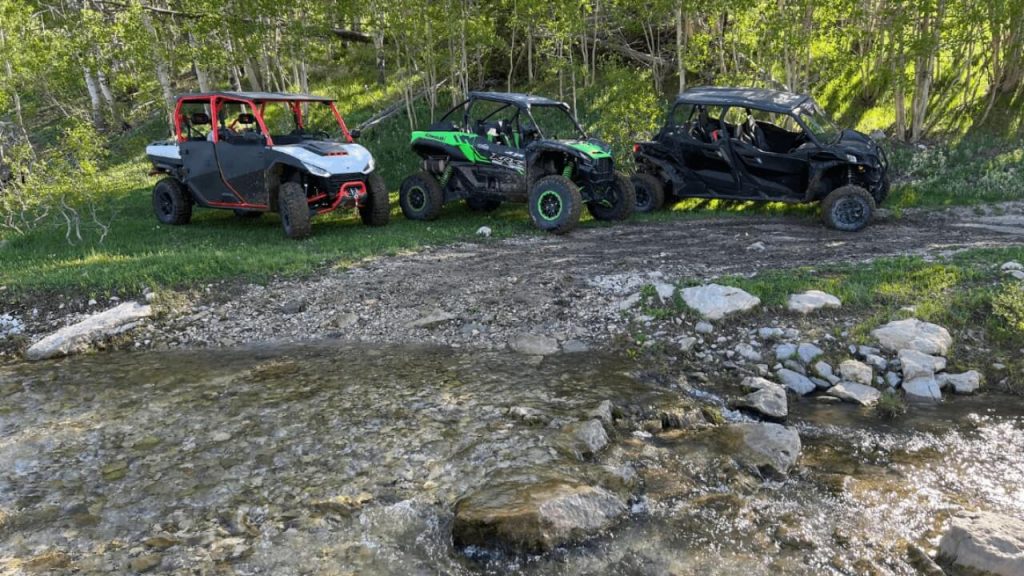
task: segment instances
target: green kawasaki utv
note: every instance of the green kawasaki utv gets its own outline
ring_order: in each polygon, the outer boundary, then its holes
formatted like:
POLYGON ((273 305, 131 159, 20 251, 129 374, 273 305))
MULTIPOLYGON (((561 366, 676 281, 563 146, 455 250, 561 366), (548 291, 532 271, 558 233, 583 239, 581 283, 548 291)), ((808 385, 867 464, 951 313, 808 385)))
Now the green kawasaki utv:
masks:
POLYGON ((423 170, 406 178, 400 188, 400 204, 405 217, 417 220, 432 220, 438 216, 443 204, 461 199, 473 210, 492 211, 503 202, 528 202, 530 214, 537 227, 558 234, 567 232, 576 226, 584 203, 594 218, 601 220, 624 220, 632 214, 635 204, 635 192, 629 179, 615 170, 609 146, 587 136, 571 114, 568 104, 541 97, 511 93, 471 92, 468 99, 454 108, 426 131, 412 132, 411 147, 423 160, 423 170))

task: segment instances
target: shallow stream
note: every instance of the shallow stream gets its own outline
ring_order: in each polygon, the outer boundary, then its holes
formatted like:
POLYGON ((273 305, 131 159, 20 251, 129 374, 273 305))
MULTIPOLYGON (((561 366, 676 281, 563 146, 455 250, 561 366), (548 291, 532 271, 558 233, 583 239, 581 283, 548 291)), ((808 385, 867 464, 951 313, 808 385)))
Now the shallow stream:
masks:
MULTIPOLYGON (((106 354, 0 368, 0 573, 123 573, 131 561, 147 556, 155 573, 229 574, 915 574, 905 552, 908 543, 925 548, 936 541, 947 515, 966 507, 1024 516, 1024 401, 990 395, 955 399, 888 422, 853 406, 810 399, 792 404, 789 424, 798 427, 804 444, 799 469, 784 480, 763 480, 735 471, 727 445, 714 440, 715 430, 643 432, 625 425, 613 431, 612 444, 593 463, 568 456, 558 445, 560 424, 583 418, 605 399, 628 419, 695 402, 668 378, 646 374, 630 359, 586 353, 537 358, 453 348, 358 346, 325 340, 312 344, 216 350, 106 354), (632 467, 640 478, 628 517, 607 535, 535 558, 453 548, 451 541, 454 502, 509 469, 577 471, 586 466, 632 467), (529 419, 510 416, 511 407, 533 408, 529 419)), ((733 393, 727 387, 706 384, 705 402, 733 393)))

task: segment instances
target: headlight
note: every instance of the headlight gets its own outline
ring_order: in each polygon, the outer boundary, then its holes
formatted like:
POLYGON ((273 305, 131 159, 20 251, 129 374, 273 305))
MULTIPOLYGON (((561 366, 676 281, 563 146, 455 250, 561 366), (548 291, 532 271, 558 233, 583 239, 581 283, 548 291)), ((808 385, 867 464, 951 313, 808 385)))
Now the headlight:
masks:
POLYGON ((857 156, 851 154, 847 154, 846 157, 847 161, 851 163, 856 163, 859 161, 858 160, 857 156))
POLYGON ((314 175, 320 177, 330 177, 331 173, 323 168, 312 164, 304 164, 307 169, 314 175))
POLYGON ((362 171, 365 174, 369 173, 375 169, 375 163, 373 157, 371 156, 362 171))

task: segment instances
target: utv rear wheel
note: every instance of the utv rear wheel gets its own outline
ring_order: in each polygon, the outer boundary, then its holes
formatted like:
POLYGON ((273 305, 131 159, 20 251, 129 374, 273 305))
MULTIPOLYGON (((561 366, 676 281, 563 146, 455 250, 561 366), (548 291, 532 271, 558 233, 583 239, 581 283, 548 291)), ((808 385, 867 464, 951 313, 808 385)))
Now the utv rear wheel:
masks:
POLYGON ((414 220, 435 220, 440 213, 443 203, 443 194, 440 185, 434 176, 427 172, 421 171, 406 178, 401 185, 399 196, 401 209, 406 218, 414 220))
POLYGON ((309 205, 302 185, 296 182, 288 182, 281 185, 278 198, 279 212, 284 232, 289 238, 298 239, 307 237, 311 233, 310 214, 309 205))
POLYGON ((389 223, 390 215, 390 206, 388 192, 385 184, 382 178, 375 173, 369 176, 367 183, 367 195, 364 201, 364 205, 359 208, 360 217, 364 225, 373 226, 383 226, 389 223))
POLYGON ((578 187, 569 179, 559 175, 552 175, 538 179, 531 188, 528 201, 530 214, 536 226, 543 230, 558 234, 563 234, 573 229, 578 223, 582 206, 582 198, 578 187))
POLYGON ((657 211, 663 207, 665 200, 664 187, 661 181, 655 176, 648 174, 636 174, 632 176, 631 181, 635 190, 636 200, 636 211, 644 213, 657 211))
POLYGON ((181 225, 189 223, 192 213, 192 204, 191 199, 180 182, 173 178, 168 177, 158 181, 153 190, 153 207, 155 215, 161 223, 171 225, 181 225))
POLYGON ((466 206, 472 211, 477 212, 491 212, 499 208, 502 202, 499 200, 487 198, 475 197, 469 197, 465 199, 466 206))
POLYGON ((835 189, 821 203, 822 218, 827 226, 842 231, 853 232, 861 230, 871 221, 875 207, 875 201, 867 190, 859 186, 849 185, 835 189))
POLYGON ((609 188, 604 198, 591 200, 587 205, 588 210, 595 219, 605 221, 619 221, 627 219, 634 213, 636 201, 636 194, 633 186, 629 179, 623 174, 616 172, 613 184, 609 188))

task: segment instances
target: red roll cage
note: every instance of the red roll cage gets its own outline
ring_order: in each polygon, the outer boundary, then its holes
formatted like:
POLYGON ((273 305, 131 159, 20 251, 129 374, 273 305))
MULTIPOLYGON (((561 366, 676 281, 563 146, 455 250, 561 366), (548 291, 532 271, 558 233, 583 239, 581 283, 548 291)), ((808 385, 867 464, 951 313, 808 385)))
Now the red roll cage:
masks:
MULTIPOLYGON (((294 114, 299 127, 303 127, 302 103, 323 103, 323 100, 292 99, 271 99, 255 100, 251 99, 218 95, 200 95, 179 98, 175 106, 174 121, 175 134, 177 142, 183 142, 187 140, 182 131, 182 120, 181 107, 187 103, 204 103, 211 107, 211 127, 214 143, 219 142, 219 135, 216 126, 221 106, 225 103, 242 103, 247 105, 253 112, 261 132, 266 137, 266 144, 269 148, 274 145, 273 140, 264 122, 263 115, 266 103, 287 103, 294 114)), ((340 128, 346 142, 350 143, 354 141, 333 101, 326 101, 340 128)))

